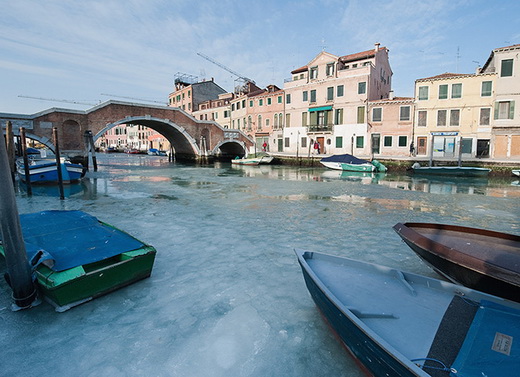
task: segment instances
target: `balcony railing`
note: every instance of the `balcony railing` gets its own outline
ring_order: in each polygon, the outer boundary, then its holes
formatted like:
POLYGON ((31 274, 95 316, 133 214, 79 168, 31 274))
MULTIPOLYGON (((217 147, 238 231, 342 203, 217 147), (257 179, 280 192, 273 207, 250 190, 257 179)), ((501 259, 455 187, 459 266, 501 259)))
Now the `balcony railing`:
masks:
POLYGON ((316 124, 312 125, 309 125, 307 126, 308 130, 308 132, 332 132, 333 130, 333 124, 316 124))

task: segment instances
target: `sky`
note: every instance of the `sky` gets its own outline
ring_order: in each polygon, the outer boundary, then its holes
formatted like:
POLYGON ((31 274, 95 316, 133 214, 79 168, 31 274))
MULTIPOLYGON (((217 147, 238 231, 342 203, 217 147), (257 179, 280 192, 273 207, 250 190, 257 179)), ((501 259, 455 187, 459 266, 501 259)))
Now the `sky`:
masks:
POLYGON ((233 91, 237 76, 198 55, 199 52, 240 75, 253 79, 261 88, 273 83, 281 88, 293 69, 304 66, 323 50, 338 56, 373 49, 376 42, 389 49, 390 64, 393 71, 392 85, 395 96, 413 96, 415 80, 447 72, 472 73, 486 61, 493 49, 520 43, 520 2, 516 0, 433 0, 293 0, 234 1, 228 0, 69 0, 0 0, 0 113, 32 114, 54 107, 84 110, 110 99, 155 104, 166 104, 177 74, 196 76, 198 80, 214 78, 215 82, 227 91, 233 91))

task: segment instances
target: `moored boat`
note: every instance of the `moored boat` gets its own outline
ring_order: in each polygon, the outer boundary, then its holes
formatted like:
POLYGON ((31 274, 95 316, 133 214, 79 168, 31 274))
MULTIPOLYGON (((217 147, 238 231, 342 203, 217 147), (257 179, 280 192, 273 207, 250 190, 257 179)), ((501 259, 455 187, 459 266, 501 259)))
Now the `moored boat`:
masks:
MULTIPOLYGON (((30 182, 33 184, 58 184, 58 170, 56 160, 51 158, 40 159, 38 158, 31 158, 29 161, 29 166, 30 182)), ((60 160, 59 168, 61 169, 62 179, 65 184, 77 182, 85 175, 86 169, 80 164, 75 164, 63 157, 60 160)), ((25 167, 23 160, 19 159, 17 162, 17 173, 22 182, 26 182, 25 167)))
POLYGON ((237 165, 252 165, 269 164, 273 161, 274 157, 264 153, 265 154, 259 154, 254 157, 243 158, 239 158, 238 156, 234 159, 231 160, 231 163, 237 165))
POLYGON ((513 171, 512 169, 512 174, 516 176, 519 176, 520 178, 520 169, 514 169, 513 171))
MULTIPOLYGON (((99 220, 93 216, 81 211, 45 211, 19 215, 28 259, 34 268, 38 288, 46 300, 52 304, 58 312, 65 310, 150 276, 155 257, 156 251, 153 247, 138 240, 127 233, 99 220)), ((0 254, 5 253, 0 242, 0 254)))
POLYGON ((431 223, 398 223, 393 228, 408 246, 420 257, 436 271, 452 281, 474 289, 520 302, 520 236, 487 230, 460 226, 431 223))
POLYGON ((378 161, 374 160, 375 163, 362 159, 356 157, 349 154, 344 154, 340 155, 334 155, 320 159, 320 163, 325 167, 336 170, 350 171, 363 172, 382 172, 386 171, 386 167, 378 161))
POLYGON ((481 177, 488 176, 491 169, 485 168, 476 167, 454 166, 426 166, 424 167, 417 163, 414 163, 412 167, 413 173, 417 175, 444 175, 464 177, 481 177))
POLYGON ((512 377, 517 375, 520 358, 520 347, 513 342, 514 338, 520 336, 520 304, 458 285, 382 266, 319 253, 297 250, 296 252, 308 290, 324 317, 349 351, 361 364, 367 374, 375 376, 402 377, 417 376, 421 377, 454 376, 491 376, 512 377))

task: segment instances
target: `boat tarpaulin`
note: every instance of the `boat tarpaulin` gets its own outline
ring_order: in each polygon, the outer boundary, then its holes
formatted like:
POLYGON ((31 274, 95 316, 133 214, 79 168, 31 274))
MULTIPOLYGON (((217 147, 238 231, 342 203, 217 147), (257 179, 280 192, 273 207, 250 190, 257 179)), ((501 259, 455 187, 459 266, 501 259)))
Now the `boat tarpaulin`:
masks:
POLYGON ((41 212, 20 215, 20 221, 27 254, 29 260, 34 259, 34 255, 41 251, 43 258, 53 260, 52 270, 61 271, 75 267, 103 260, 125 252, 142 248, 144 244, 128 234, 122 231, 100 222, 93 216, 81 211, 43 211, 41 212))
POLYGON ((366 160, 360 159, 356 157, 349 154, 342 154, 340 155, 335 155, 321 159, 321 161, 326 162, 335 162, 351 164, 366 164, 366 163, 370 164, 370 162, 366 160))
POLYGON ((487 301, 482 301, 473 321, 459 353, 452 367, 451 376, 456 377, 496 376, 505 377, 515 377, 519 375, 520 355, 520 311, 487 301))

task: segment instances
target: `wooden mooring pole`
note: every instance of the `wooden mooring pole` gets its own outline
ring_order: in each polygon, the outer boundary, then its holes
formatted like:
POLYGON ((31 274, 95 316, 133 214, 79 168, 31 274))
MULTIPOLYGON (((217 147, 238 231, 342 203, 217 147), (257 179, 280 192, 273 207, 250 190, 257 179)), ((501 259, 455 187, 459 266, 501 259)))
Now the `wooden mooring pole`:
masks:
POLYGON ((55 147, 56 167, 57 167, 58 181, 60 196, 60 200, 64 200, 63 178, 60 154, 59 142, 58 129, 55 127, 53 127, 53 135, 55 147))
POLYGON ((7 121, 6 124, 6 140, 7 146, 6 144, 7 152, 7 160, 9 164, 9 169, 11 173, 11 178, 14 183, 15 175, 15 153, 14 138, 13 129, 11 121, 7 121))
POLYGON ((26 138, 26 132, 24 127, 20 128, 20 141, 23 159, 24 163, 25 183, 26 183, 27 193, 30 196, 32 196, 32 187, 30 174, 29 161, 27 153, 26 138))
POLYGON ((31 275, 31 268, 26 253, 16 201, 13 182, 11 178, 10 166, 9 166, 7 150, 3 137, 1 137, 0 144, 0 228, 5 257, 7 268, 7 280, 13 292, 12 296, 14 301, 12 307, 13 310, 25 309, 35 305, 38 303, 37 291, 31 275))

